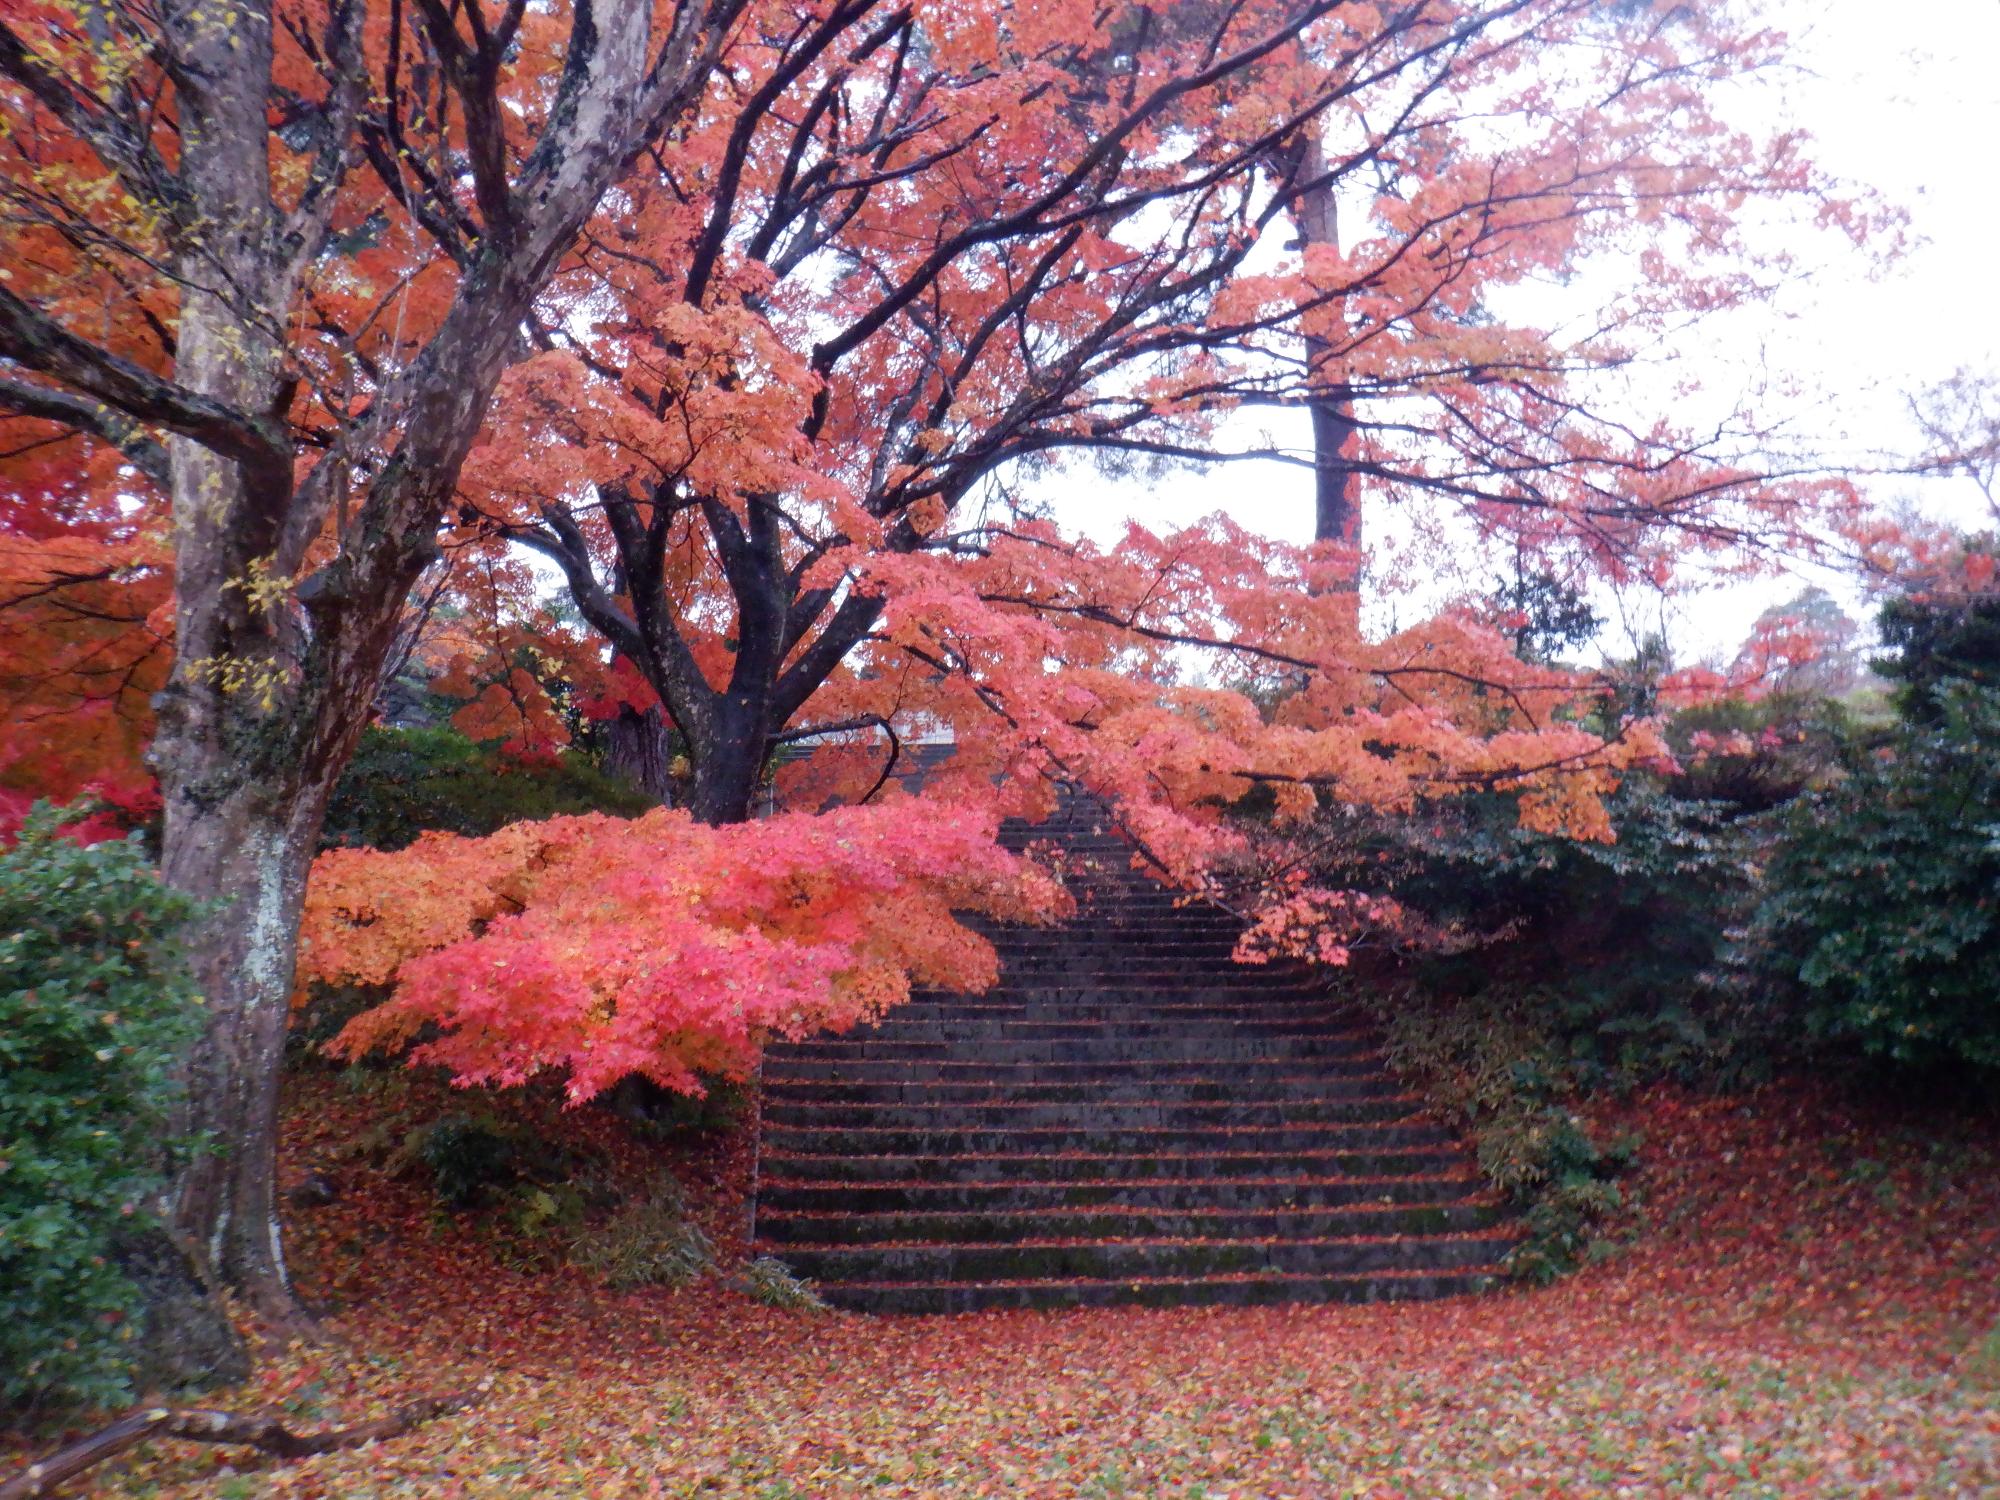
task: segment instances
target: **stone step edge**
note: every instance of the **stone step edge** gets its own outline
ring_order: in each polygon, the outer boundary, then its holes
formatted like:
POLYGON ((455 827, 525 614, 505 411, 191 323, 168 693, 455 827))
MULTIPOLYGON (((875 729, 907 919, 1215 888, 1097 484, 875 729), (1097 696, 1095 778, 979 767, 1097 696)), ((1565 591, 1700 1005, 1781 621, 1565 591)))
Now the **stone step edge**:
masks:
POLYGON ((1071 1287, 1144 1288, 1268 1283, 1303 1284, 1378 1282, 1426 1283, 1502 1276, 1502 1265, 1498 1262, 1447 1270, 1385 1270, 1368 1272, 1319 1274, 1272 1270, 1216 1273, 1212 1275, 1114 1278, 991 1278, 963 1281, 884 1281, 852 1282, 827 1278, 814 1280, 814 1286, 823 1291, 847 1290, 864 1293, 928 1290, 963 1292, 1071 1287))
POLYGON ((1304 1249, 1331 1249, 1364 1246, 1439 1245, 1493 1245, 1497 1261, 1521 1241, 1521 1235, 1492 1228, 1381 1235, 1358 1234, 1293 1238, 1262 1236, 1217 1239, 1194 1236, 1149 1236, 1134 1238, 1103 1236, 1056 1239, 992 1241, 935 1240, 886 1240, 836 1246, 752 1241, 752 1248, 760 1254, 819 1258, 845 1254, 869 1256, 906 1251, 920 1251, 983 1256, 1004 1253, 1105 1249, 1124 1251, 1170 1251, 1186 1249, 1239 1250, 1246 1246, 1260 1246, 1292 1252, 1304 1249))
MULTIPOLYGON (((1402 1176, 1322 1176, 1313 1179, 1305 1176, 1202 1178, 1091 1178, 1091 1188, 1215 1188, 1384 1188, 1427 1182, 1467 1182, 1475 1192, 1484 1192, 1486 1179, 1471 1170, 1464 1172, 1411 1172, 1402 1176)), ((821 1190, 905 1192, 911 1188, 947 1188, 953 1192, 979 1188, 1002 1190, 1049 1188, 1068 1190, 1077 1186, 1075 1178, 1009 1178, 1004 1182, 954 1182, 937 1178, 868 1178, 868 1182, 855 1182, 850 1178, 781 1178, 785 1190, 821 1190)), ((826 1163, 826 1156, 805 1156, 793 1159, 826 1163)), ((987 1160, 1037 1160, 1026 1156, 1006 1156, 987 1160)), ((842 1210, 825 1210, 837 1216, 842 1210)), ((1103 1160, 1125 1160, 1116 1156, 1103 1160)))
MULTIPOLYGON (((961 1059, 934 1061, 923 1059, 847 1059, 847 1065, 886 1067, 904 1063, 957 1070, 1044 1070, 1059 1069, 1100 1070, 1111 1066, 1138 1067, 1148 1063, 1171 1066, 1203 1066, 1209 1059, 1172 1060, 1139 1059, 1124 1063, 1097 1061, 1058 1062, 961 1059)), ((788 1087, 822 1083, 860 1083, 880 1081, 856 1077, 829 1079, 769 1075, 776 1063, 791 1061, 824 1068, 839 1065, 835 1059, 780 1058, 768 1062, 764 1082, 788 1087)), ((1386 1056, 1379 1050, 1352 1054, 1336 1060, 1357 1068, 1353 1073, 1329 1075, 1336 1077, 1370 1076, 1359 1065, 1379 1060, 1383 1064, 1372 1071, 1386 1071, 1386 1056)), ((1236 1066, 1283 1064, 1299 1067, 1329 1059, 1304 1059, 1290 1055, 1231 1059, 1236 1066)), ((1211 1083, 1235 1081, 1202 1075, 1181 1076, 1165 1080, 1180 1083, 1211 1083)), ((912 1079, 908 1082, 975 1083, 986 1080, 968 1077, 939 1079, 912 1079)), ((1015 1077, 994 1082, 1062 1084, 1060 1079, 1034 1079, 1015 1077)), ((1290 1081, 1316 1081, 1320 1074, 1308 1073, 1290 1081)), ((1078 1086, 1110 1080, 1078 1080, 1078 1086)))
MULTIPOLYGON (((759 1208, 758 1223, 779 1222, 805 1224, 925 1218, 1029 1220, 1052 1225, 1071 1219, 1166 1218, 1224 1223, 1249 1218, 1405 1217, 1455 1209, 1500 1209, 1504 1207, 1492 1193, 1475 1191, 1458 1198, 1414 1203, 1363 1202, 1320 1206, 1162 1208, 1112 1203, 1058 1207, 983 1209, 800 1210, 759 1208)), ((1201 1244, 1255 1241, 1295 1243, 1378 1242, 1443 1239, 1490 1232, 1494 1225, 1476 1229, 1437 1229, 1388 1234, 1356 1233, 1295 1238, 1278 1232, 1219 1236, 1203 1234, 1136 1237, 1114 1233, 1005 1240, 1009 1248, 1056 1244, 1068 1246, 1149 1243, 1201 1244)), ((858 1237, 834 1248, 885 1248, 992 1243, 983 1241, 858 1237)), ((822 1248, 826 1241, 789 1242, 804 1248, 822 1248)))

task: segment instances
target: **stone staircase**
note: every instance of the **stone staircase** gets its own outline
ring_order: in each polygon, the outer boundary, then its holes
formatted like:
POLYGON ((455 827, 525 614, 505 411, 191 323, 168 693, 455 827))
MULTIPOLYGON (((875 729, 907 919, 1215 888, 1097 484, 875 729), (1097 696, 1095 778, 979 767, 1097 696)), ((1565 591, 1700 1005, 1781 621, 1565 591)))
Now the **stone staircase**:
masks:
POLYGON ((1353 1301, 1457 1295, 1490 1286, 1515 1238, 1465 1153, 1387 1071, 1368 1028, 1301 970, 1232 962, 1237 923, 1216 908, 1177 906, 1172 893, 1130 870, 1128 846, 1093 827, 1087 806, 1073 804, 1053 822, 1003 831, 1012 846, 1039 839, 1062 846, 1081 910, 1060 929, 985 928, 1002 955, 1001 982, 984 996, 923 993, 870 1029, 773 1046, 765 1060, 753 1239, 839 1306, 873 1312, 944 1313, 995 1307, 1353 1301))

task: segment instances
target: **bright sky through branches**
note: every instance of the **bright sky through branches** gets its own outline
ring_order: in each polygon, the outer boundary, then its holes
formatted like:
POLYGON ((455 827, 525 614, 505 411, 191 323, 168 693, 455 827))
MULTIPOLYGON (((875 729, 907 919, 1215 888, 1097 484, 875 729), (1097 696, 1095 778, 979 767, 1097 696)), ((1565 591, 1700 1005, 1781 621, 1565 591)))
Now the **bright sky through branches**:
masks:
MULTIPOLYGON (((2000 284, 1991 267, 2000 216, 1993 192, 1993 143, 2000 140, 2000 4, 1992 0, 1933 0, 1918 26, 1887 29, 1873 0, 1766 0, 1762 13, 1792 39, 1787 68, 1752 85, 1737 112, 1745 123, 1807 130, 1815 157, 1833 177, 1873 190, 1909 215, 1910 248, 1899 260, 1872 275, 1869 256, 1832 231, 1796 235, 1806 275, 1768 307, 1736 315, 1700 336, 1695 374, 1725 396, 1759 381, 1795 386, 1795 394, 1776 403, 1793 448, 1860 465, 1917 444, 1906 399, 1963 369, 2000 369, 2000 284)), ((1223 508, 1244 527, 1295 542, 1311 538, 1312 478, 1305 469, 1273 462, 1248 462, 1211 471, 1112 482, 1083 466, 1035 487, 1060 498, 1059 515, 1105 542, 1115 540, 1128 518, 1163 529, 1223 508)), ((1668 629, 1682 655, 1732 651, 1760 610, 1797 592, 1797 579, 1763 579, 1671 610, 1668 629)), ((1979 526, 1984 510, 1965 481, 1871 480, 1870 493, 1878 500, 1914 499, 1925 513, 1966 526, 1979 526)), ((1246 445, 1263 431, 1304 456, 1311 444, 1304 415, 1258 413, 1232 424, 1246 445)), ((1387 518, 1370 514, 1369 527, 1378 539, 1392 528, 1387 518)), ((1658 618, 1651 606, 1631 623, 1644 629, 1658 618)))

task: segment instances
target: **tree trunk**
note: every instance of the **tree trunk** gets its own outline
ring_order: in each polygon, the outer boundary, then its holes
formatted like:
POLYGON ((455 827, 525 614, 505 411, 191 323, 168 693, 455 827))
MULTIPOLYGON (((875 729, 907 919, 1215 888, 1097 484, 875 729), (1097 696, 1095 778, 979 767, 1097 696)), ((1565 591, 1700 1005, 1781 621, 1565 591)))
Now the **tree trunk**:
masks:
POLYGON ((300 912, 325 800, 323 786, 279 785, 238 768, 218 749, 198 765, 193 747, 181 747, 168 805, 162 870, 168 883, 216 902, 190 944, 190 963, 205 1000, 207 1025, 185 1061, 186 1096, 178 1126, 206 1140, 182 1165, 170 1187, 169 1211, 176 1229, 203 1252, 211 1275, 242 1292, 260 1314, 288 1322, 297 1312, 280 1243, 275 1178, 280 1068, 289 1016, 300 912))
POLYGON ((738 691, 718 696, 705 728, 707 743, 693 745, 693 775, 688 807, 697 821, 718 826, 750 820, 766 760, 769 707, 768 695, 738 691))
MULTIPOLYGON (((1358 555, 1362 539, 1359 476, 1351 448, 1359 429, 1350 386, 1327 378, 1325 367, 1336 352, 1324 337, 1306 336, 1309 377, 1313 390, 1310 408, 1314 440, 1315 500, 1315 541, 1335 541, 1355 551, 1358 570, 1344 591, 1359 593, 1358 555)), ((1330 183, 1317 181, 1330 175, 1323 145, 1316 128, 1309 136, 1301 173, 1310 186, 1300 195, 1295 214, 1301 245, 1339 247, 1338 208, 1330 183)))
POLYGON ((656 704, 641 713, 621 704, 618 715, 606 725, 606 750, 603 762, 605 771, 628 782, 665 806, 674 804, 674 779, 671 768, 675 746, 663 712, 656 704))
MULTIPOLYGON (((1344 391, 1327 399, 1315 399, 1311 406, 1315 453, 1315 541, 1335 541, 1358 552, 1363 538, 1356 469, 1347 450, 1358 429, 1351 398, 1344 391)), ((1358 590, 1358 574, 1351 587, 1358 590)))

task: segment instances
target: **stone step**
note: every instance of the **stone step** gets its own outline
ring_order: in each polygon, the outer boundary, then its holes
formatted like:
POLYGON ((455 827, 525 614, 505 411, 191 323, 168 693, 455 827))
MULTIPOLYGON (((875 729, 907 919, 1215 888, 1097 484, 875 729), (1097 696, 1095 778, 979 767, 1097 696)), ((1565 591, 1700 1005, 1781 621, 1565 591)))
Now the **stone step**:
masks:
POLYGON ((1303 977, 1280 979, 1260 976, 1239 966, 1209 966, 1184 962, 1080 962, 1059 957, 1039 962, 1008 965, 996 986, 1003 994, 1025 988, 1066 987, 1082 990, 1141 991, 1168 994, 1185 989, 1208 989, 1258 994, 1281 990, 1326 994, 1324 985, 1314 985, 1303 977))
POLYGON ((1162 920, 1156 929, 1138 930, 1108 928, 1100 924, 1044 929, 1015 930, 994 934, 988 939, 1005 960, 1030 960, 1050 952, 1081 955, 1105 953, 1141 956, 1190 956, 1241 967, 1234 958, 1238 940, 1237 933, 1218 927, 1211 936, 1193 936, 1177 917, 1162 920))
POLYGON ((1156 1239, 1029 1242, 994 1244, 952 1242, 854 1246, 785 1246, 780 1257, 795 1274, 820 1282, 999 1280, 1031 1277, 1049 1279, 1112 1279, 1273 1273, 1316 1276, 1363 1275, 1387 1271, 1446 1271, 1497 1264, 1514 1243, 1508 1235, 1481 1231, 1464 1234, 1279 1240, 1156 1239))
POLYGON ((1002 1089, 1048 1085, 1093 1085, 1127 1087, 1150 1081, 1166 1084, 1224 1079, 1240 1084, 1302 1077, 1336 1079, 1379 1075, 1383 1064, 1379 1050, 1362 1050, 1346 1056, 1302 1060, 1282 1055, 1234 1059, 1223 1070, 1208 1059, 1169 1061, 1146 1059, 1115 1061, 999 1062, 986 1058, 902 1059, 808 1058, 774 1051, 767 1056, 762 1077, 766 1085, 790 1085, 817 1082, 875 1082, 950 1083, 1002 1089))
POLYGON ((901 1103, 766 1100, 762 1119, 768 1127, 910 1131, 1062 1129, 1076 1131, 1113 1131, 1143 1129, 1282 1128, 1307 1125, 1381 1123, 1408 1119, 1419 1111, 1419 1102, 1411 1095, 1393 1093, 1374 1098, 1235 1099, 1216 1101, 1119 1100, 901 1103))
POLYGON ((1204 1016, 1159 1019, 1123 1018, 1053 1020, 1000 1018, 902 1018, 899 1012, 870 1028, 850 1034, 857 1042, 939 1040, 966 1043, 977 1048, 989 1043, 1050 1040, 1064 1043, 1122 1039, 1137 1042, 1161 1039, 1195 1043, 1259 1037, 1284 1038, 1366 1038, 1346 1014, 1331 1008, 1319 1014, 1204 1016))
POLYGON ((783 1060, 942 1060, 974 1056, 983 1061, 1014 1063, 1115 1062, 1135 1061, 1228 1063, 1279 1056, 1294 1058, 1339 1058, 1376 1050, 1373 1040, 1357 1033, 1316 1034, 1267 1031, 1238 1037, 1192 1038, 1177 1035, 1144 1037, 1117 1034, 1092 1038, 986 1040, 962 1048, 943 1040, 876 1039, 865 1036, 820 1039, 790 1044, 782 1054, 783 1060))
POLYGON ((1043 1021, 1218 1020, 1332 1016, 1352 1024, 1352 1011, 1321 998, 1278 995, 1267 998, 1246 997, 1233 1000, 1194 1001, 1134 999, 1100 1002, 1055 1002, 1013 998, 914 999, 896 1008, 891 1016, 901 1021, 1043 1021))
POLYGON ((966 1184, 1043 1182, 1138 1183, 1233 1179, 1262 1180, 1274 1175, 1369 1178, 1464 1171, 1467 1159, 1461 1149, 1436 1141, 1407 1143, 1381 1140, 1303 1150, 1109 1152, 1073 1152, 1056 1157, 1030 1150, 926 1154, 833 1156, 765 1150, 759 1161, 760 1187, 782 1183, 821 1184, 832 1182, 966 1184))
POLYGON ((1325 1152, 1378 1152, 1416 1146, 1441 1146, 1450 1136, 1435 1125, 1398 1120, 1365 1123, 1261 1126, 1111 1127, 1069 1126, 1012 1129, 967 1127, 918 1129, 765 1125, 763 1137, 770 1152, 798 1156, 914 1156, 945 1157, 989 1154, 1022 1155, 1057 1153, 1148 1156, 1325 1152))
POLYGON ((1301 1074, 1266 1079, 1251 1089, 1243 1079, 1197 1078, 1176 1081, 1138 1076, 1110 1082, 1025 1083, 1013 1081, 951 1082, 896 1080, 874 1081, 772 1078, 768 1073, 764 1080, 765 1119, 772 1119, 771 1109, 796 1103, 822 1105, 918 1105, 932 1107, 1003 1104, 1083 1105, 1150 1102, 1164 1104, 1230 1103, 1252 1098, 1266 1101, 1355 1100, 1401 1096, 1400 1083, 1371 1069, 1348 1077, 1301 1074))
POLYGON ((767 1213, 929 1213, 1071 1209, 1102 1207, 1180 1211, 1237 1209, 1334 1208, 1365 1204, 1420 1204, 1458 1202, 1484 1190, 1483 1179, 1461 1169, 1458 1173, 1403 1176, 1298 1176, 1263 1178, 1236 1176, 1176 1178, 998 1182, 909 1182, 796 1181, 768 1175, 759 1185, 760 1224, 767 1213))
POLYGON ((1292 1303, 1360 1303, 1395 1300, 1422 1300, 1471 1295, 1491 1289, 1500 1279, 1497 1266, 1453 1272, 1389 1271, 1353 1276, 1306 1276, 1282 1274, 1151 1278, 984 1281, 950 1281, 820 1285, 820 1294, 831 1304, 848 1310, 884 1315, 945 1315, 1004 1309, 1054 1309, 1115 1306, 1264 1305, 1292 1303))
POLYGON ((921 990, 870 1027, 773 1045, 765 1057, 755 1200, 756 1244, 815 1281, 833 1304, 876 1312, 936 1313, 1007 1307, 1351 1300, 1464 1294, 1492 1284, 1516 1235, 1464 1152, 1387 1070, 1378 1034, 1304 965, 1238 963, 1239 918, 1150 878, 1094 802, 1068 792, 1048 824, 1004 824, 1003 843, 1054 853, 1078 904, 1076 917, 1052 928, 1020 928, 973 917, 1000 959, 998 982, 979 996, 921 990))
POLYGON ((1489 1203, 1454 1203, 1251 1209, 1235 1206, 1196 1210, 1163 1210, 1136 1206, 943 1212, 805 1213, 760 1211, 756 1227, 760 1240, 785 1249, 854 1248, 905 1243, 1006 1245, 1058 1242, 1293 1240, 1304 1241, 1464 1234, 1491 1228, 1501 1221, 1502 1211, 1489 1203))
POLYGON ((1213 977, 1196 974, 1134 980, 1122 975, 1117 982, 1081 982, 1072 978, 1039 976, 1002 979, 978 998, 991 1003, 1017 1003, 1055 1007, 1084 1006, 1146 1007, 1155 1003, 1179 1006, 1208 1004, 1241 1005, 1271 1002, 1338 1004, 1322 987, 1304 984, 1221 983, 1213 977))

